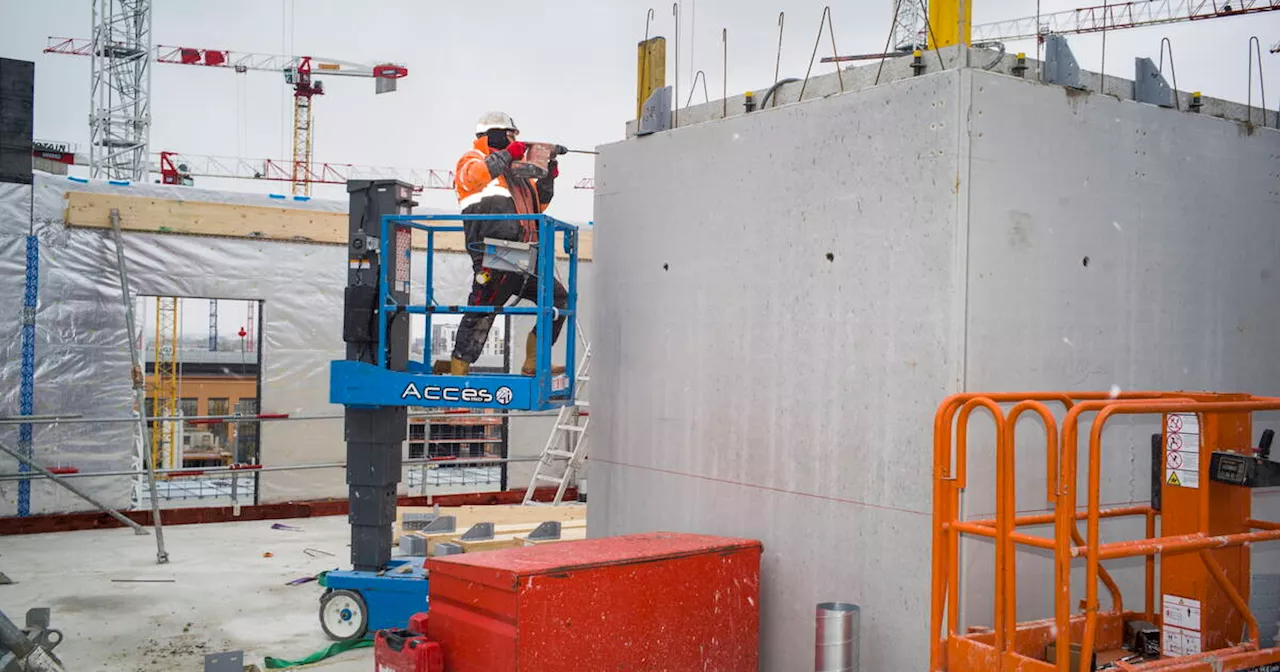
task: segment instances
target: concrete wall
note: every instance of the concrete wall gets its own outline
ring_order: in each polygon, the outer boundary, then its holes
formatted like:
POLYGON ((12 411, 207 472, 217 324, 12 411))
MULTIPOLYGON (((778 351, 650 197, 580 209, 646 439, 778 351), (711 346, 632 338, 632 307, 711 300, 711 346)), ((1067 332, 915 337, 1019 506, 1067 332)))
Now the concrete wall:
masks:
MULTIPOLYGON (((966 389, 976 391, 1031 389, 1194 389, 1280 394, 1280 359, 1274 351, 1280 324, 1280 130, 1250 129, 1239 123, 1088 94, 973 70, 970 89, 967 236, 966 389)), ((1149 434, 1160 431, 1159 418, 1146 417, 1107 423, 1101 501, 1113 505, 1147 502, 1150 490, 1149 434)), ((1019 511, 1044 509, 1043 431, 1030 419, 1018 435, 1019 511)), ((1053 574, 1049 558, 1025 551, 1019 555, 1019 617, 1049 617, 1052 607, 1047 589, 1053 574)), ((990 623, 990 544, 976 541, 969 543, 967 621, 990 623)), ((977 516, 993 512, 991 471, 973 470, 966 499, 966 514, 977 516)), ((1143 592, 1141 560, 1110 563, 1130 604, 1140 604, 1143 592)), ((1118 539, 1142 535, 1141 519, 1110 523, 1103 530, 1118 539)), ((1258 554, 1255 571, 1280 571, 1280 548, 1258 554)), ((1256 507, 1280 516, 1280 493, 1258 493, 1256 507)), ((971 453, 972 464, 994 464, 989 449, 971 453)), ((1275 420, 1261 415, 1254 436, 1275 420)), ((1072 584, 1081 596, 1085 587, 1081 573, 1072 584)), ((1086 439, 1080 454, 1081 474, 1087 461, 1086 439)))
MULTIPOLYGON (((1280 257, 1280 132, 961 68, 841 95, 698 124, 601 148, 597 178, 598 307, 590 523, 592 537, 660 528, 744 536, 763 540, 762 670, 795 670, 812 665, 813 603, 847 599, 863 606, 863 670, 923 670, 926 666, 932 415, 948 392, 1038 389, 1227 389, 1266 394, 1280 392, 1280 359, 1273 352, 1280 314, 1273 269, 1280 257)), ((1134 420, 1108 426, 1102 493, 1107 504, 1146 501, 1150 421, 1134 420)), ((1019 429, 1019 509, 1044 508, 1043 430, 1031 419, 1019 429)), ((965 623, 990 623, 990 547, 974 542, 964 548, 965 623)), ((971 518, 992 512, 992 459, 978 417, 964 511, 971 518)), ((1048 614, 1047 559, 1020 554, 1020 618, 1048 614)), ((1114 566, 1131 605, 1141 603, 1140 564, 1114 566)), ((1280 499, 1262 493, 1254 499, 1260 515, 1280 515, 1280 499)), ((1280 554, 1256 553, 1255 573, 1277 572, 1280 554)), ((1104 527, 1104 538, 1132 537, 1136 530, 1123 524, 1104 527)))
POLYGON ((797 670, 812 664, 812 608, 819 601, 846 600, 863 604, 863 670, 921 669, 922 651, 901 645, 905 633, 920 632, 927 605, 929 524, 931 454, 925 441, 934 404, 958 386, 960 352, 953 346, 963 326, 955 219, 959 77, 948 74, 695 126, 602 148, 597 167, 597 310, 594 328, 598 357, 594 374, 589 530, 592 537, 665 528, 763 539, 762 639, 764 670, 797 670))

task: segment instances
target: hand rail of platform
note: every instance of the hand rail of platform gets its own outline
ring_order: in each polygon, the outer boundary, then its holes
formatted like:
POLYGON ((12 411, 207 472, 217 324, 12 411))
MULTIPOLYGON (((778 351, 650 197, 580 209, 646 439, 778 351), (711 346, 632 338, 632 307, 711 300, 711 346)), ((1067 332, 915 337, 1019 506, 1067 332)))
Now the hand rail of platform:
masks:
MULTIPOLYGON (((550 374, 552 355, 552 322, 564 316, 569 335, 577 334, 577 297, 578 227, 544 214, 518 214, 482 214, 382 215, 380 222, 379 252, 382 265, 378 280, 377 329, 379 343, 386 343, 390 321, 400 312, 425 315, 424 344, 420 365, 425 370, 431 370, 432 336, 431 319, 433 314, 450 313, 534 315, 536 319, 536 344, 537 392, 542 399, 574 400, 576 392, 576 337, 566 338, 565 375, 568 383, 563 390, 554 391, 550 374), (532 308, 492 306, 436 306, 434 294, 434 237, 436 232, 463 232, 465 227, 422 223, 446 221, 500 221, 504 220, 533 221, 538 223, 537 272, 530 274, 538 278, 554 278, 556 266, 555 244, 557 231, 562 234, 562 248, 569 257, 566 308, 555 308, 552 282, 538 281, 536 306, 532 308), (404 287, 397 289, 390 287, 386 265, 395 253, 409 255, 411 239, 400 240, 400 229, 422 230, 428 236, 425 260, 425 300, 422 306, 400 305, 392 295, 393 290, 409 294, 412 270, 405 274, 404 287)), ((387 348, 378 347, 375 359, 378 367, 387 369, 387 348)))
MULTIPOLYGON (((1055 550, 1055 573, 1059 578, 1054 601, 1055 640, 1059 650, 1069 650, 1071 613, 1069 573, 1071 558, 1086 557, 1086 593, 1081 659, 1082 671, 1094 651, 1098 616, 1097 586, 1100 580, 1111 590, 1115 611, 1123 610, 1119 588, 1099 563, 1105 559, 1146 556, 1146 617, 1154 618, 1154 555, 1168 551, 1197 552, 1208 573, 1243 618, 1255 650, 1258 642, 1258 625, 1243 596, 1208 550, 1280 539, 1280 524, 1252 519, 1245 522, 1256 531, 1210 537, 1207 514, 1201 516, 1201 531, 1188 535, 1155 537, 1154 518, 1159 513, 1148 505, 1102 509, 1100 504, 1101 436, 1106 419, 1116 414, 1253 412, 1280 410, 1280 398, 1260 397, 1227 401, 1194 399, 1184 393, 1144 392, 1114 393, 1047 392, 1022 394, 963 394, 950 396, 937 408, 934 431, 934 531, 932 598, 930 620, 931 669, 940 670, 946 655, 945 639, 959 635, 958 538, 965 533, 994 539, 996 552, 994 637, 1000 666, 1016 639, 1016 544, 1055 550), (962 521, 958 517, 960 492, 966 486, 968 418, 976 408, 987 408, 995 421, 997 470, 995 519, 962 521), (1047 497, 1054 505, 1054 514, 1015 516, 1014 429, 1020 413, 1035 410, 1046 424, 1047 497), (1081 414, 1098 411, 1090 430, 1088 504, 1084 512, 1076 512, 1075 499, 1078 424, 1081 414), (1146 515, 1146 539, 1099 544, 1099 521, 1104 518, 1146 515), (1054 539, 1017 533, 1016 527, 1054 522, 1054 539), (1059 441, 1056 421, 1041 401, 1058 401, 1068 410, 1059 441), (1087 518, 1088 542, 1082 538, 1074 521, 1087 518), (1016 403, 1006 418, 1001 404, 1016 403), (954 431, 956 451, 950 451, 954 431)), ((1203 515, 1209 508, 1209 488, 1201 488, 1199 505, 1203 515)), ((1054 667, 1064 672, 1070 669, 1068 658, 1063 655, 1054 667)))

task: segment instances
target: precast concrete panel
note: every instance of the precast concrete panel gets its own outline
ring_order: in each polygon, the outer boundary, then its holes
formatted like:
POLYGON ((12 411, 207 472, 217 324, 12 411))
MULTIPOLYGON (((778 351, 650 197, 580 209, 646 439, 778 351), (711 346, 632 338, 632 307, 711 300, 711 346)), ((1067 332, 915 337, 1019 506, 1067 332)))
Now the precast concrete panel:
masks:
MULTIPOLYGON (((1280 393, 1280 358, 1275 351, 1280 324, 1280 131, 976 71, 972 71, 969 158, 966 384, 968 391, 1067 390, 1215 390, 1271 395, 1280 393)), ((1147 502, 1150 494, 1150 433, 1161 431, 1159 418, 1148 416, 1110 420, 1104 437, 1100 499, 1105 506, 1147 502)), ((1017 452, 1018 510, 1027 512, 1046 509, 1043 430, 1029 418, 1020 427, 1017 452)), ((1019 621, 1051 615, 1052 562, 1044 553, 1019 552, 1019 621)), ((966 623, 991 624, 991 545, 984 540, 965 545, 966 623)), ((992 514, 994 458, 989 437, 971 444, 966 518, 992 514)), ((1108 563, 1122 586, 1127 608, 1142 608, 1142 560, 1108 563)), ((1142 537, 1144 526, 1141 518, 1103 526, 1103 541, 1142 537)), ((1085 504, 1088 432, 1081 431, 1079 503, 1085 504)), ((1259 547, 1254 570, 1276 572, 1280 556, 1259 547)), ((1257 513, 1278 514, 1276 496, 1258 493, 1257 513)), ((1076 595, 1083 596, 1083 573, 1072 580, 1076 595)), ((1111 604, 1102 589, 1102 607, 1111 604)))
POLYGON ((920 670, 926 667, 932 420, 937 402, 958 388, 963 277, 957 260, 963 249, 956 235, 960 75, 947 71, 849 94, 709 122, 603 147, 597 163, 596 200, 597 307, 594 322, 592 477, 589 524, 591 537, 663 528, 749 536, 763 540, 762 670, 805 670, 813 661, 813 606, 821 601, 848 600, 862 605, 862 670, 920 670))

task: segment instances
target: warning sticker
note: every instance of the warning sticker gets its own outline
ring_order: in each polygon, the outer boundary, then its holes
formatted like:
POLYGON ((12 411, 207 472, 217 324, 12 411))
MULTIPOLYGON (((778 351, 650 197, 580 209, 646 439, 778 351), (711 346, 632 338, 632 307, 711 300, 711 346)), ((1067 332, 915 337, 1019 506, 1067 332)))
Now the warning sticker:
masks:
POLYGON ((1200 436, 1198 418, 1197 414, 1171 414, 1167 416, 1165 466, 1165 484, 1190 488, 1198 488, 1200 476, 1199 460, 1200 456, 1200 436))
POLYGON ((1201 629, 1201 603, 1196 600, 1165 594, 1162 603, 1163 620, 1162 643, 1162 654, 1169 656, 1178 656, 1198 653, 1202 652, 1201 629))
POLYGON ((1162 654, 1166 656, 1180 656, 1201 653, 1201 633, 1174 627, 1166 627, 1162 632, 1163 639, 1162 654))

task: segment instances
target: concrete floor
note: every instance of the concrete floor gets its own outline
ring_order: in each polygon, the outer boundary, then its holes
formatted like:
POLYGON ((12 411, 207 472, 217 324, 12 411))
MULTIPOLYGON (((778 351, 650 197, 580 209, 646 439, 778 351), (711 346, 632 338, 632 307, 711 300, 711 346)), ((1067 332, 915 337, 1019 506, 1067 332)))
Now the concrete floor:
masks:
MULTIPOLYGON (((314 582, 291 588, 285 582, 349 564, 349 530, 345 516, 306 519, 175 526, 163 530, 170 564, 155 565, 155 536, 135 536, 129 529, 73 532, 5 537, 0 543, 0 570, 17 583, 0 587, 0 609, 20 624, 28 607, 51 607, 52 626, 62 630, 66 641, 55 650, 69 670, 143 672, 202 670, 203 654, 243 649, 246 662, 261 665, 266 655, 289 659, 303 657, 329 644, 318 623, 318 599, 322 589, 314 582), (173 583, 117 583, 115 579, 172 579, 173 583), (301 532, 272 530, 276 522, 302 528, 301 532), (305 548, 319 549, 335 555, 310 558, 305 548)), ((372 667, 372 649, 361 649, 303 669, 368 672, 372 667)))

